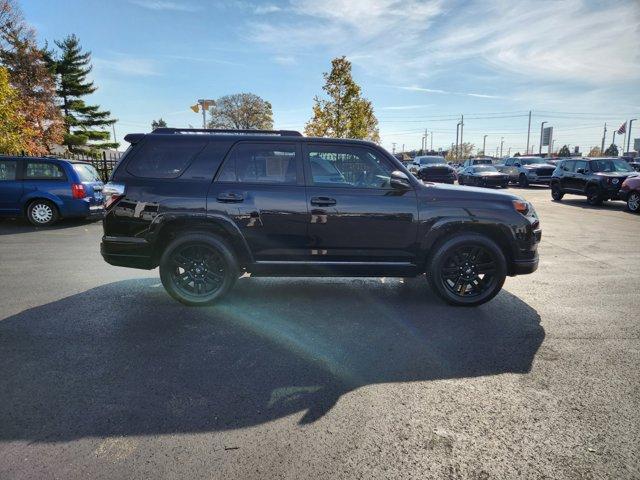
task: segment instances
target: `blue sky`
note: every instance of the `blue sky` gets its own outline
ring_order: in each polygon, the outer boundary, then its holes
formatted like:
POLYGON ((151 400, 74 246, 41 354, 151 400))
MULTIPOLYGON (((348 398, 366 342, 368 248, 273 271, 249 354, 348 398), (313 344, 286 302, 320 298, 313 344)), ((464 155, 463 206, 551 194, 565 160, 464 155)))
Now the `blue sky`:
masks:
MULTIPOLYGON (((302 129, 310 116, 313 96, 321 93, 322 72, 329 70, 331 58, 345 54, 353 63, 353 75, 371 101, 380 122, 382 145, 391 150, 394 141, 397 149, 419 147, 423 130, 433 132, 433 146, 447 148, 455 139, 457 117, 465 113, 465 139, 480 147, 487 133, 487 152, 494 151, 504 137, 504 152, 526 149, 527 110, 533 110, 531 145, 538 145, 540 121, 547 120, 555 129, 556 144, 578 145, 584 150, 601 142, 603 122, 608 122, 607 144, 611 141, 611 132, 628 118, 640 118, 640 4, 637 0, 599 1, 577 0, 556 1, 532 0, 487 1, 431 0, 289 0, 285 1, 213 0, 20 0, 26 19, 36 28, 40 41, 53 41, 75 32, 84 47, 93 52, 94 79, 99 88, 92 99, 119 119, 116 128, 119 139, 127 132, 149 131, 151 119, 162 117, 172 126, 201 126, 201 117, 188 109, 199 98, 213 98, 237 92, 254 92, 273 103, 275 128, 302 129)), ((635 136, 640 137, 640 120, 634 124, 635 136)))

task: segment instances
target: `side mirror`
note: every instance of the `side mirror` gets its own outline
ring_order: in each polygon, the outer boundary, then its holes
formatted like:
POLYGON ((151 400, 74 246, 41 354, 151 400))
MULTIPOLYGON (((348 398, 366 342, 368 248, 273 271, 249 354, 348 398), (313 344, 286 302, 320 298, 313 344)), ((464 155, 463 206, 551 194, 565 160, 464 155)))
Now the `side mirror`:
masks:
POLYGON ((513 164, 515 167, 521 167, 521 164, 518 162, 517 162, 513 164))
POLYGON ((585 174, 585 169, 583 168, 579 168, 578 170, 577 168, 577 173, 581 174, 585 174))
POLYGON ((400 190, 406 190, 411 189, 411 184, 407 176, 403 171, 396 170, 391 173, 390 180, 390 186, 395 189, 400 190))

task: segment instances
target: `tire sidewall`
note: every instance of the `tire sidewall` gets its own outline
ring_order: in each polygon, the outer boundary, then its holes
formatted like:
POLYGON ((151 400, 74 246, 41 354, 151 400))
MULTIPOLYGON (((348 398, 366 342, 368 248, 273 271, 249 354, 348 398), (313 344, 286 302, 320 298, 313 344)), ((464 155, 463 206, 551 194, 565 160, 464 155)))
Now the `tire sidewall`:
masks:
POLYGON ((630 212, 636 213, 640 212, 640 208, 632 209, 630 203, 633 196, 635 196, 640 202, 640 193, 635 191, 634 191, 629 194, 629 196, 627 200, 627 207, 630 212))
POLYGON ((461 233, 445 241, 436 248, 427 269, 427 276, 431 287, 439 297, 449 304, 460 306, 473 306, 482 304, 487 302, 497 295, 502 288, 507 274, 507 261, 499 246, 492 240, 484 235, 472 233, 461 233), (495 286, 478 297, 472 297, 468 299, 454 295, 443 285, 440 276, 440 270, 450 251, 459 248, 464 245, 477 245, 487 249, 493 255, 496 262, 496 272, 497 280, 495 286))
POLYGON ((518 185, 524 188, 528 187, 529 184, 528 181, 526 174, 522 173, 521 173, 518 178, 518 185))
POLYGON ((52 201, 46 200, 37 199, 31 202, 30 202, 27 208, 26 215, 27 219, 32 225, 40 227, 45 227, 53 225, 59 219, 59 215, 58 210, 56 206, 52 201), (47 205, 52 211, 52 217, 49 221, 45 222, 40 222, 34 219, 32 213, 34 208, 39 205, 47 205))
POLYGON ((556 201, 560 201, 563 197, 564 194, 562 192, 559 185, 555 183, 551 185, 551 193, 552 199, 556 201))
POLYGON ((599 187, 595 185, 591 185, 587 187, 585 192, 587 197, 587 201, 590 205, 595 206, 601 205, 603 201, 600 194, 599 187), (590 194, 595 191, 595 196, 590 194))
POLYGON ((175 299, 186 305, 195 306, 202 306, 211 304, 227 293, 234 284, 237 278, 239 270, 237 260, 230 246, 223 240, 216 235, 205 233, 187 233, 178 237, 168 244, 161 256, 159 264, 161 282, 169 294, 175 299), (187 244, 204 244, 211 248, 216 249, 220 255, 225 265, 225 276, 222 287, 208 295, 189 295, 181 291, 176 287, 172 277, 171 256, 175 250, 187 244))

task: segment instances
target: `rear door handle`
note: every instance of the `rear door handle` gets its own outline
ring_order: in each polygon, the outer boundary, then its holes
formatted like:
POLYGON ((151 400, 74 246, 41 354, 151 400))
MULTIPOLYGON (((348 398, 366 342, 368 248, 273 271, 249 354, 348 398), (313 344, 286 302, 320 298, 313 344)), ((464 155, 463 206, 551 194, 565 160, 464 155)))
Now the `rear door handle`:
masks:
POLYGON ((218 194, 217 199, 218 201, 226 203, 239 203, 243 201, 244 199, 243 195, 238 193, 232 192, 223 192, 218 194))
POLYGON ((311 205, 318 206, 332 206, 337 204, 336 200, 332 198, 328 197, 312 197, 310 201, 311 205))

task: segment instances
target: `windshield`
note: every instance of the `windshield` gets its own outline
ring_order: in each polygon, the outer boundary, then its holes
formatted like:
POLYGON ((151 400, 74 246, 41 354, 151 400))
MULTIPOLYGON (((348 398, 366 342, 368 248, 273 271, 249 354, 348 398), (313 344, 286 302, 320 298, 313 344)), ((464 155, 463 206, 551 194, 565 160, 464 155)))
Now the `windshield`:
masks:
POLYGON ((443 157, 419 157, 419 161, 420 165, 435 164, 441 164, 445 163, 443 157))
POLYGON ((474 162, 472 163, 477 164, 492 164, 492 160, 490 159, 476 159, 472 161, 474 162))
POLYGON ((591 170, 595 172, 632 172, 634 171, 630 165, 626 161, 622 160, 617 160, 607 159, 605 160, 595 160, 590 163, 591 170))
POLYGON ((521 161, 520 161, 522 165, 541 164, 545 164, 547 162, 541 158, 529 158, 527 159, 521 159, 521 161))
POLYGON ((495 167, 486 165, 488 166, 479 166, 475 167, 474 171, 477 172, 497 172, 497 170, 495 167))
POLYGON ((85 164, 73 164, 73 167, 79 177, 81 182, 95 182, 102 181, 98 173, 95 168, 91 165, 85 164))

